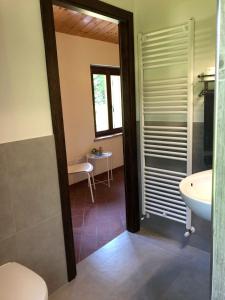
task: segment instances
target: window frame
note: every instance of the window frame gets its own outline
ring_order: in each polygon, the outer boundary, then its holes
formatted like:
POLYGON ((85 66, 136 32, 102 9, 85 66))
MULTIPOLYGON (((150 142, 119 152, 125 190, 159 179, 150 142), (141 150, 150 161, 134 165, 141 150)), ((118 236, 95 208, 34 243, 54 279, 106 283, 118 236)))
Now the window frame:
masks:
MULTIPOLYGON (((122 133, 123 129, 123 127, 115 128, 113 128, 113 119, 112 100, 111 85, 110 76, 112 75, 116 75, 121 77, 120 67, 111 66, 95 65, 91 65, 90 68, 91 72, 91 76, 92 96, 93 108, 94 122, 95 136, 96 138, 101 137, 122 133), (108 111, 108 115, 109 129, 107 130, 101 131, 97 131, 96 128, 96 123, 95 102, 94 88, 93 75, 95 74, 101 74, 106 75, 106 85, 107 93, 108 111)), ((121 92, 121 101, 122 99, 122 90, 121 92)), ((123 120, 123 115, 122 118, 123 120)))

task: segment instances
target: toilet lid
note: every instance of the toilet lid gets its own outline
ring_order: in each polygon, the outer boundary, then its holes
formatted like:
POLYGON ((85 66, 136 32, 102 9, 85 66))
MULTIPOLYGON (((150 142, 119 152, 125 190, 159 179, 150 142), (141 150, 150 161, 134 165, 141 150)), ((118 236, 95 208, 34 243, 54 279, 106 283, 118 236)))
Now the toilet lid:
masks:
POLYGON ((0 299, 3 300, 47 300, 48 296, 47 287, 45 281, 38 275, 32 271, 25 267, 17 263, 11 262, 13 263, 8 263, 4 265, 0 266, 0 299))

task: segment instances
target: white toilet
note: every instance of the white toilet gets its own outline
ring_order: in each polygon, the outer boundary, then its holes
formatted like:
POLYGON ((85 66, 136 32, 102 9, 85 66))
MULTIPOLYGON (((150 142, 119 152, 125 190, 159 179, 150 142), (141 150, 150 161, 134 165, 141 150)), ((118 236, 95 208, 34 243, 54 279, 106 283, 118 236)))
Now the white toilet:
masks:
POLYGON ((0 266, 0 299, 3 300, 48 300, 48 292, 46 284, 44 280, 38 275, 32 271, 25 267, 15 262, 11 262, 0 266))

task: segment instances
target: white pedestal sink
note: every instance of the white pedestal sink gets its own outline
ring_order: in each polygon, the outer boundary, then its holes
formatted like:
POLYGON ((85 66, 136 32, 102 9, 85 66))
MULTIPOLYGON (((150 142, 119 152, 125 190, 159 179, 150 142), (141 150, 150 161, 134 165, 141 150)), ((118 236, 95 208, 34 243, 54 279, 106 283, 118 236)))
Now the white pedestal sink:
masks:
POLYGON ((193 174, 187 177, 180 182, 180 192, 183 199, 188 207, 197 215, 202 218, 211 221, 211 215, 212 193, 212 170, 205 171, 193 174))

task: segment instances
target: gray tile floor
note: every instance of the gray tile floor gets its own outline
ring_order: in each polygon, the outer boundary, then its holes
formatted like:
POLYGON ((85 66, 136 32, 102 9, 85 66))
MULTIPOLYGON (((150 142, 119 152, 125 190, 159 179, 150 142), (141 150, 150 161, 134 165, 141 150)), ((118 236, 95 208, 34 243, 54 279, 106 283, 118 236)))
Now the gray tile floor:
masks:
POLYGON ((188 246, 182 248, 180 244, 171 240, 154 235, 143 230, 138 234, 133 234, 125 232, 78 264, 77 268, 78 274, 75 280, 64 286, 53 294, 49 300, 137 300, 205 300, 210 299, 210 256, 207 252, 188 246))

